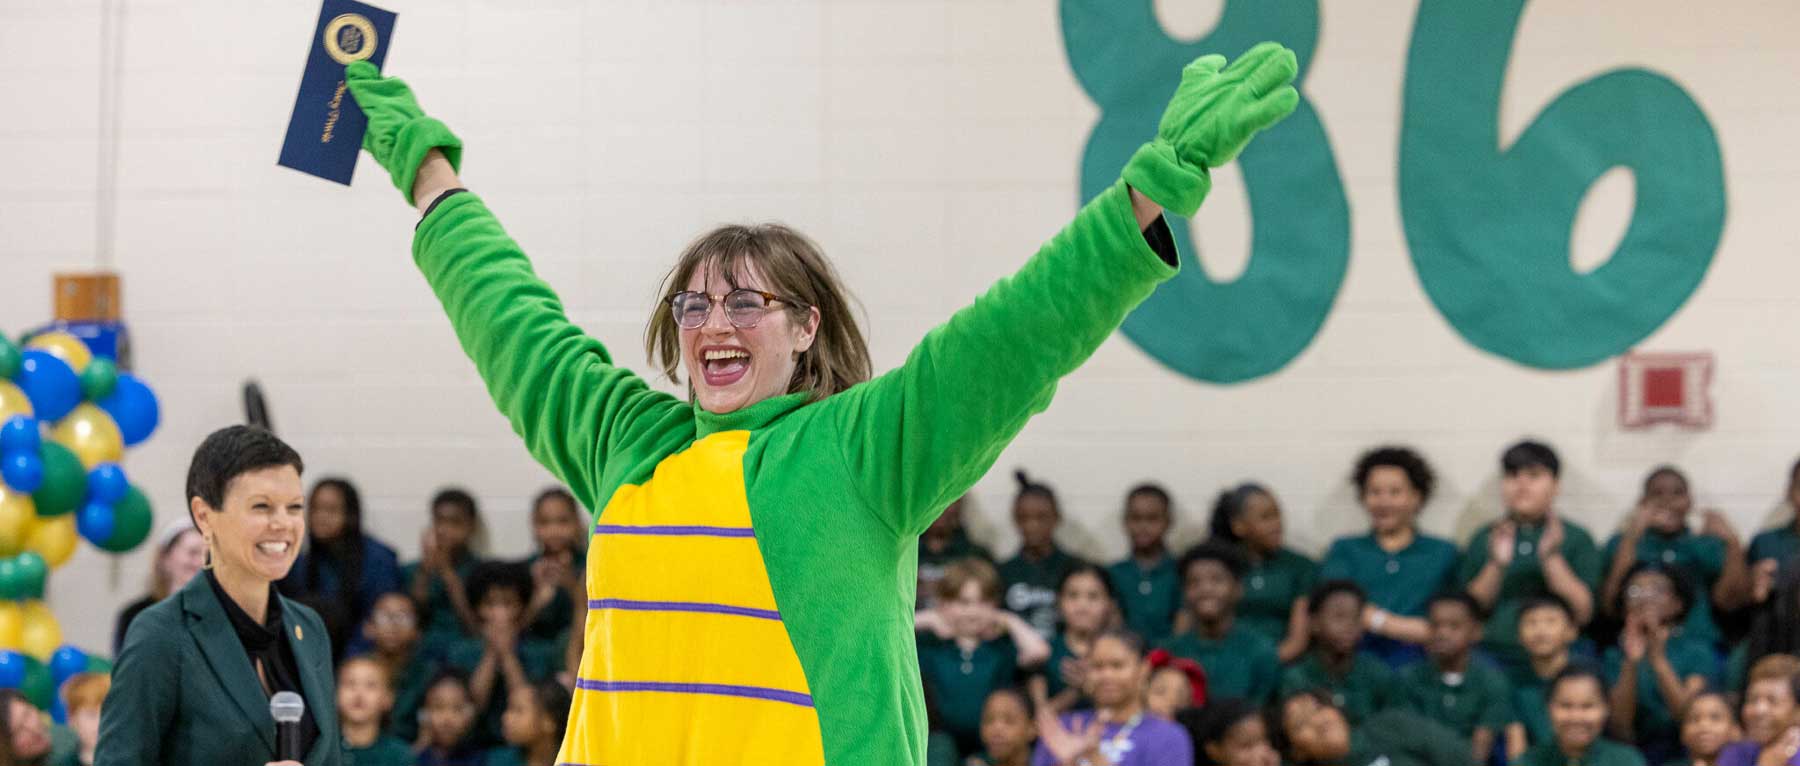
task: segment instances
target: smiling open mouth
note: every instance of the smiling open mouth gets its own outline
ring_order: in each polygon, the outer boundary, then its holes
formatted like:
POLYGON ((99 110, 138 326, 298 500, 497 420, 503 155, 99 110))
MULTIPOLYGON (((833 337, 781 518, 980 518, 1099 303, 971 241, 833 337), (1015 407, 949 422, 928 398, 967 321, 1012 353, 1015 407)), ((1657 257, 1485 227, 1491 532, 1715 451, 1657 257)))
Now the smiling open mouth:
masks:
POLYGON ((750 366, 750 356, 747 350, 720 348, 705 350, 701 368, 707 385, 716 387, 727 386, 743 378, 750 366))

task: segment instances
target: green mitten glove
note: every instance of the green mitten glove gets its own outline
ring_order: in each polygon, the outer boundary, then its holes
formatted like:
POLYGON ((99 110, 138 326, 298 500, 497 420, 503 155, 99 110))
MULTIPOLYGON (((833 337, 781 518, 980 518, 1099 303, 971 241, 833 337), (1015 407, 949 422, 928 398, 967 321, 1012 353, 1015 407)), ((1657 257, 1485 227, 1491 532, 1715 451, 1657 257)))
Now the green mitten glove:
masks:
POLYGON ((1121 176, 1133 188, 1171 212, 1191 217, 1211 187, 1209 170, 1235 158, 1256 133, 1280 121, 1295 109, 1299 96, 1291 84, 1298 71, 1295 53, 1276 43, 1264 41, 1227 66, 1223 56, 1211 55, 1198 58, 1183 69, 1181 81, 1160 122, 1157 138, 1137 149, 1121 176))
POLYGON ((383 77, 375 66, 365 61, 356 61, 346 67, 345 78, 347 89, 367 117, 368 123, 363 146, 390 174, 395 184, 410 204, 418 169, 431 149, 439 149, 455 169, 460 170, 462 142, 442 122, 424 115, 409 87, 398 77, 383 77))

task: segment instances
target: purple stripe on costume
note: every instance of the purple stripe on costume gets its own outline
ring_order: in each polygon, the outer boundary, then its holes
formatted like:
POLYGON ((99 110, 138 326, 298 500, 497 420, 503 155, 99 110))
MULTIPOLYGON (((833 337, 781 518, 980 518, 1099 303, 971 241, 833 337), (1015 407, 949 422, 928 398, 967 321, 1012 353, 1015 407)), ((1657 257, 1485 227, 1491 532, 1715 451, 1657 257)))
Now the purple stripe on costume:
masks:
POLYGON ((598 681, 578 678, 576 685, 578 689, 603 692, 661 692, 731 696, 777 701, 805 707, 813 707, 811 695, 791 691, 761 687, 737 685, 631 681, 598 681))
POLYGON ((743 616, 780 621, 780 616, 777 611, 713 603, 697 602, 649 601, 607 598, 589 600, 588 609, 611 609, 641 611, 710 613, 743 616))
POLYGON ((665 536, 700 536, 742 538, 754 538, 754 530, 749 527, 730 527, 695 525, 621 525, 597 524, 594 531, 595 535, 642 535, 665 536))

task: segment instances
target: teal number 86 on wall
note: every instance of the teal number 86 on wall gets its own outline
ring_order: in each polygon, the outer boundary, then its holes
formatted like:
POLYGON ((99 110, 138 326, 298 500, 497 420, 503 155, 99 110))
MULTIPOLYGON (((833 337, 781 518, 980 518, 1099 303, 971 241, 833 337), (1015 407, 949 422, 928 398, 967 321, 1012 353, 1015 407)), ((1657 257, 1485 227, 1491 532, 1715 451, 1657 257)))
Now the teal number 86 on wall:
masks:
MULTIPOLYGON (((1672 80, 1641 68, 1619 68, 1577 83, 1557 95, 1508 147, 1498 136, 1501 92, 1525 0, 1421 0, 1408 52, 1399 136, 1398 196, 1407 245, 1421 284, 1436 309, 1470 345, 1530 367, 1561 370, 1589 366, 1624 352, 1663 324, 1694 293, 1711 262, 1724 226, 1726 203, 1721 155, 1715 132, 1698 104, 1672 80), (1577 274, 1570 262, 1570 236, 1582 199, 1602 174, 1620 166, 1632 171, 1636 201, 1625 234, 1604 265, 1577 274)), ((1127 337, 1164 365, 1193 379, 1221 384, 1252 380, 1282 369, 1312 342, 1331 309, 1349 262, 1349 205, 1325 127, 1306 99, 1305 78, 1320 36, 1318 0, 1228 0, 1213 31, 1194 43, 1171 40, 1156 18, 1153 0, 1061 0, 1064 45, 1077 80, 1102 111, 1081 157, 1080 194, 1086 200, 1104 189, 1156 122, 1184 63, 1207 52, 1235 55, 1263 40, 1279 41, 1297 52, 1302 103, 1289 119, 1263 134, 1239 157, 1252 217, 1250 261, 1241 278, 1215 283, 1197 266, 1187 222, 1170 216, 1187 268, 1151 296, 1122 326, 1127 337)))

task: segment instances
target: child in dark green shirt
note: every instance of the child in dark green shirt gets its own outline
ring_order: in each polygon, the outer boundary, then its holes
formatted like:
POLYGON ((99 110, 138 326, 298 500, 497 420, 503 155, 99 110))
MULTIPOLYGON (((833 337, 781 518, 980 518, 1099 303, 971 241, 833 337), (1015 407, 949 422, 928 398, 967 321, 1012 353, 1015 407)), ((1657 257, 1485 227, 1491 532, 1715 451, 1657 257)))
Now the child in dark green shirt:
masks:
POLYGON ((1526 440, 1508 448, 1501 457, 1501 491, 1507 510, 1504 517, 1480 529, 1466 547, 1459 567, 1459 581, 1490 612, 1483 647, 1509 674, 1523 671, 1527 662, 1517 642, 1518 609, 1528 597, 1552 593, 1565 601, 1575 615, 1578 626, 1587 624, 1595 612, 1594 592, 1600 584, 1601 567, 1600 554, 1589 531, 1553 510, 1559 490, 1560 460, 1550 446, 1526 440))
POLYGON ((386 593, 377 598, 363 627, 364 635, 369 638, 371 649, 366 656, 379 662, 386 672, 393 696, 390 720, 384 731, 404 743, 412 743, 418 734, 418 714, 423 702, 425 687, 439 664, 438 658, 430 657, 422 650, 418 608, 411 597, 403 592, 386 593))
POLYGON ((942 729, 954 738, 960 755, 978 751, 982 709, 987 696, 996 689, 1013 686, 1021 669, 1036 669, 1049 657, 1049 645, 1023 618, 999 608, 999 579, 993 567, 984 560, 971 558, 950 564, 940 582, 938 607, 916 613, 917 653, 923 682, 934 691, 934 701, 942 729))
POLYGON ((1606 676, 1611 682, 1612 733, 1635 743, 1651 763, 1664 763, 1681 753, 1675 711, 1684 710, 1689 699, 1709 685, 1717 686, 1721 674, 1709 642, 1688 637, 1680 628, 1696 596, 1687 574, 1657 562, 1634 564, 1624 578, 1614 609, 1626 619, 1618 646, 1608 649, 1603 659, 1606 676))
POLYGON ((1590 669, 1573 666, 1562 671, 1550 682, 1547 701, 1553 736, 1552 740, 1534 746, 1515 762, 1516 766, 1645 766, 1645 760, 1635 749, 1604 739, 1603 734, 1608 717, 1606 690, 1603 680, 1590 669))
POLYGON ((421 559, 402 567, 402 579, 419 610, 422 646, 429 655, 437 655, 458 638, 467 636, 475 629, 476 617, 465 587, 466 581, 480 562, 475 543, 482 536, 483 524, 474 497, 461 489, 449 488, 437 492, 431 503, 431 521, 421 540, 421 559))
POLYGON ((1472 659, 1473 649, 1482 636, 1481 609, 1467 593, 1455 592, 1433 596, 1427 608, 1428 635, 1426 643, 1427 657, 1400 672, 1400 697, 1409 708, 1446 725, 1460 736, 1469 739, 1474 763, 1486 762, 1499 735, 1513 722, 1510 687, 1499 671, 1472 659))
POLYGON ((1682 569, 1695 579, 1696 597, 1684 620, 1682 634, 1715 647, 1723 641, 1714 613, 1729 613, 1750 604, 1751 582, 1741 541, 1725 517, 1716 510, 1705 511, 1702 533, 1694 535, 1687 527, 1693 504, 1686 476, 1672 466, 1660 466, 1647 475, 1638 507, 1630 516, 1621 532, 1609 539, 1602 553, 1608 569, 1599 600, 1611 620, 1621 620, 1624 615, 1612 609, 1623 586, 1625 575, 1636 562, 1656 562, 1682 569))
POLYGON ((1394 673, 1380 660, 1357 649, 1363 637, 1362 614, 1368 602, 1359 585, 1347 580, 1333 580, 1320 584, 1308 598, 1308 622, 1312 635, 1310 648, 1304 656, 1285 670, 1280 688, 1283 698, 1305 690, 1321 690, 1326 692, 1354 725, 1394 702, 1396 694, 1394 673))
POLYGON ((393 709, 394 695, 387 669, 374 657, 365 655, 346 660, 338 670, 336 700, 348 763, 354 766, 413 766, 416 758, 406 743, 382 732, 383 723, 393 709))
POLYGON ((586 543, 591 535, 590 522, 572 495, 560 486, 542 491, 533 502, 530 520, 537 551, 525 561, 532 575, 533 588, 525 619, 531 638, 554 642, 570 629, 575 612, 573 600, 586 598, 585 579, 586 543))
POLYGON ((1180 580, 1175 561, 1167 551, 1166 538, 1173 521, 1169 494, 1159 485, 1147 483, 1133 488, 1126 497, 1124 523, 1132 551, 1129 557, 1108 567, 1108 574, 1119 595, 1126 626, 1152 644, 1162 641, 1172 632, 1174 617, 1180 603, 1180 580))
POLYGON ((1274 644, 1268 639, 1236 623, 1236 606, 1243 593, 1242 576, 1246 565, 1234 546, 1209 541, 1193 548, 1183 557, 1179 568, 1183 576, 1184 603, 1190 628, 1164 641, 1161 647, 1174 655, 1194 660, 1206 671, 1209 697, 1239 697, 1260 704, 1269 702, 1279 683, 1280 669, 1274 644))
POLYGON ((1468 763, 1469 743, 1437 722, 1404 709, 1391 709, 1374 714, 1363 725, 1352 727, 1341 711, 1323 691, 1313 690, 1287 696, 1274 713, 1273 727, 1280 736, 1284 763, 1351 766, 1464 766, 1468 763))
POLYGON ((1277 647, 1279 660, 1287 662, 1305 652, 1307 633, 1290 629, 1304 612, 1306 597, 1317 581, 1318 564, 1311 559, 1284 546, 1283 515, 1278 501, 1268 488, 1252 482, 1247 482, 1220 494, 1214 506, 1210 523, 1213 539, 1235 544, 1247 565, 1241 580, 1243 595, 1236 609, 1241 626, 1264 637, 1277 647))
POLYGON ((1549 682, 1573 663, 1572 648, 1580 632, 1570 607, 1559 598, 1548 594, 1527 598, 1519 608, 1518 643, 1528 659, 1523 669, 1507 679, 1512 688, 1513 712, 1518 722, 1507 728, 1506 751, 1509 762, 1518 760, 1530 747, 1551 742, 1553 738, 1547 706, 1549 682))
POLYGON ((1057 589, 1058 632, 1049 640, 1050 654, 1039 678, 1031 680, 1034 695, 1041 691, 1048 707, 1057 714, 1085 705, 1086 695, 1083 688, 1084 661, 1095 637, 1107 628, 1116 624, 1119 618, 1118 596, 1105 571, 1096 565, 1082 563, 1065 575, 1057 589))
POLYGON ((549 678, 556 670, 560 654, 552 643, 533 638, 526 631, 524 611, 532 589, 531 577, 524 564, 484 562, 469 577, 469 595, 475 604, 481 631, 480 638, 459 638, 447 649, 446 664, 468 674, 471 693, 478 712, 476 742, 483 745, 495 744, 502 740, 501 719, 511 690, 549 678))

